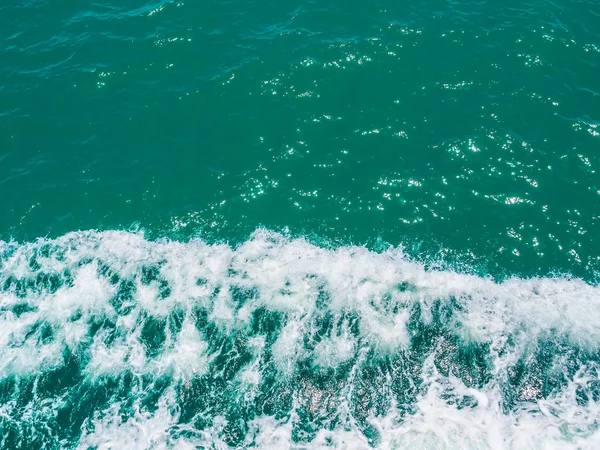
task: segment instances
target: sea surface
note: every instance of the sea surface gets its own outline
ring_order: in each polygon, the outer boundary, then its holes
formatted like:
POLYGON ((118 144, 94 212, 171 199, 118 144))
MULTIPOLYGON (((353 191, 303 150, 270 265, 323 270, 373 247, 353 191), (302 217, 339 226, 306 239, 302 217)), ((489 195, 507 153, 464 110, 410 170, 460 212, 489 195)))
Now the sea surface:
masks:
POLYGON ((15 0, 0 2, 0 449, 600 449, 600 3, 596 0, 369 0, 205 0, 201 1, 93 0, 15 0))

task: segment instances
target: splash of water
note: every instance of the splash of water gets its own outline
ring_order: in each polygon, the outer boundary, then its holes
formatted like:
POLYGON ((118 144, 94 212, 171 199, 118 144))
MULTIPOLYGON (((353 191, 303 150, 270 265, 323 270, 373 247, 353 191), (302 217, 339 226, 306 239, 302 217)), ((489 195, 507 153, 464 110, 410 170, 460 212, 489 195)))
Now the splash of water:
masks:
POLYGON ((599 401, 600 288, 575 279, 551 278, 493 280, 449 271, 427 270, 395 248, 379 253, 360 247, 323 248, 261 229, 238 248, 202 242, 147 241, 143 235, 117 231, 71 233, 57 239, 21 244, 0 241, 0 426, 3 448, 27 445, 91 448, 230 448, 253 446, 260 448, 594 448, 600 446, 599 401))

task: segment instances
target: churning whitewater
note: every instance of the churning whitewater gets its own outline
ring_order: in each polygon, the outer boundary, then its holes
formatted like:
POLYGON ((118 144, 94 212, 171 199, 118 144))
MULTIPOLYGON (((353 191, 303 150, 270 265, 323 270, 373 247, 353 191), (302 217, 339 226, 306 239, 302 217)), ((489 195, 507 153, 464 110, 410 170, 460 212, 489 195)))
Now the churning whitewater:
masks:
POLYGON ((147 241, 141 233, 88 231, 30 243, 0 242, 0 427, 3 447, 128 449, 195 448, 404 448, 561 449, 598 448, 600 444, 600 288, 573 278, 506 279, 502 282, 447 270, 431 270, 394 248, 379 253, 355 246, 325 248, 260 229, 239 247, 203 242, 147 241))

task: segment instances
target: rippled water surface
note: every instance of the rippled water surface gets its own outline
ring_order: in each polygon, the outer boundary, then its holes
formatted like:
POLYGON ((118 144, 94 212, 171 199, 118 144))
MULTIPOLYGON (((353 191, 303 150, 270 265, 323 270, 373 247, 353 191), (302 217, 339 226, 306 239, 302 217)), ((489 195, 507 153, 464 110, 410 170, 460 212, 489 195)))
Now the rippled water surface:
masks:
POLYGON ((0 4, 0 447, 23 448, 597 448, 600 444, 600 327, 598 282, 600 247, 600 6, 596 1, 329 1, 80 2, 22 0, 0 4))

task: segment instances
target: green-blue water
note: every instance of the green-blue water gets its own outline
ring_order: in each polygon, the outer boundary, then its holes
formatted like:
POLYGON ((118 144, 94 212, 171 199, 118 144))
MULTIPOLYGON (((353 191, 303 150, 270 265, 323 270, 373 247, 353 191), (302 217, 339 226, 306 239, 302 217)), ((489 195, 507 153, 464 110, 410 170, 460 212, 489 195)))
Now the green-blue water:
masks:
POLYGON ((595 1, 397 1, 351 2, 314 0, 169 2, 135 0, 82 2, 17 0, 0 4, 0 447, 5 448, 385 448, 591 449, 600 447, 600 102, 600 4, 595 1))

